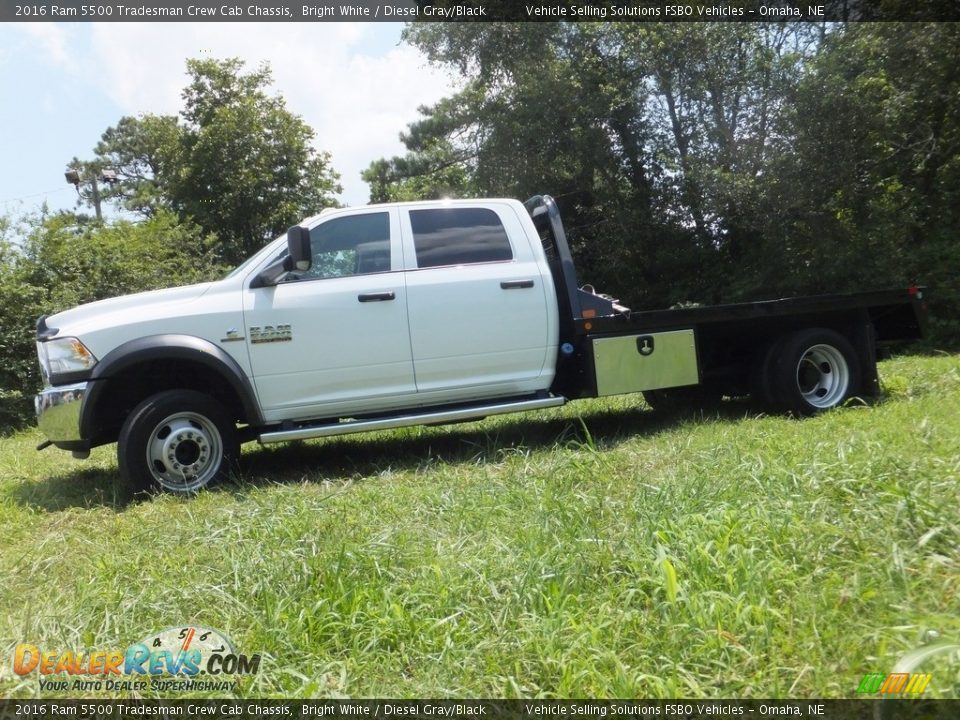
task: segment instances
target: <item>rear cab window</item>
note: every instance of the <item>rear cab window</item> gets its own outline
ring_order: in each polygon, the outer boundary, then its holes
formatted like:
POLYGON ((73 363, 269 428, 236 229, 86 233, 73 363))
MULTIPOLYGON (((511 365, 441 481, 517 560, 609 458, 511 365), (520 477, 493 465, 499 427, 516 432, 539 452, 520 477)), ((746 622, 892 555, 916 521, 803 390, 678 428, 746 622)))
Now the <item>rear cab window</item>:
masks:
POLYGON ((409 210, 417 269, 510 261, 514 258, 509 238, 499 216, 492 209, 479 207, 461 208, 437 208, 409 210))

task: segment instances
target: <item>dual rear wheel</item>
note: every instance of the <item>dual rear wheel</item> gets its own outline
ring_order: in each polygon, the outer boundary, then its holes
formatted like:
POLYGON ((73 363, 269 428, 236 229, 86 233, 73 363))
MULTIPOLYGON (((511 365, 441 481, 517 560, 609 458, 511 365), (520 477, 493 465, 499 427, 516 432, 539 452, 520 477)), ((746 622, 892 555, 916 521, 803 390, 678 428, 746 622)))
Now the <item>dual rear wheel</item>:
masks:
MULTIPOLYGON (((812 415, 838 406, 862 390, 862 377, 859 359, 851 343, 836 331, 820 328, 811 328, 783 336, 770 344, 754 368, 751 380, 754 395, 769 409, 801 416, 812 415)), ((650 406, 659 411, 670 412, 716 407, 722 392, 709 386, 695 386, 648 391, 642 393, 650 406)))
POLYGON ((812 415, 838 406, 861 391, 862 379, 859 359, 851 343, 834 330, 815 328, 800 331, 786 336, 773 344, 767 354, 763 366, 761 380, 764 398, 773 409, 803 416, 812 415))

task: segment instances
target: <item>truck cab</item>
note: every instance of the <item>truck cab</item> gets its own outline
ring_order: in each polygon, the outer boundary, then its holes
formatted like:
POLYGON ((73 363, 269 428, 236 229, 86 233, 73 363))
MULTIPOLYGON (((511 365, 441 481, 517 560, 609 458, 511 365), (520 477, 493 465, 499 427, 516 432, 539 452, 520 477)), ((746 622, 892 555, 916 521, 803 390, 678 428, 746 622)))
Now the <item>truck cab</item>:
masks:
POLYGON ((275 245, 266 262, 250 271, 241 290, 247 340, 245 348, 264 420, 269 423, 354 414, 533 393, 551 386, 558 335, 555 291, 531 220, 519 202, 496 201, 391 205, 328 212, 302 225, 310 240, 299 263, 309 269, 288 271, 272 283, 269 270, 289 257, 285 242, 275 245), (285 332, 264 337, 263 328, 282 326, 285 332))
POLYGON ((219 282, 105 300, 41 319, 38 330, 38 350, 47 386, 36 400, 39 424, 51 443, 83 458, 92 447, 118 440, 121 471, 140 490, 156 485, 172 491, 194 490, 225 474, 216 458, 236 456, 237 437, 271 435, 280 440, 306 423, 337 427, 345 420, 400 412, 416 415, 422 409, 495 404, 501 398, 523 407, 542 405, 554 379, 559 329, 556 291, 536 229, 526 208, 516 200, 435 201, 328 210, 292 228, 219 282))

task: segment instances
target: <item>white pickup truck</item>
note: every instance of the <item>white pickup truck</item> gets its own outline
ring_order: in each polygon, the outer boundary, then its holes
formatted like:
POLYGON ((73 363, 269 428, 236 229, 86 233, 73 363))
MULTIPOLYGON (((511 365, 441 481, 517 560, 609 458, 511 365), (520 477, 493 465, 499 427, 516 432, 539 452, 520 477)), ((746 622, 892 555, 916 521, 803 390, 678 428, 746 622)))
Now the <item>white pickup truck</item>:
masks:
POLYGON ((35 400, 39 426, 52 444, 83 458, 92 447, 117 441, 120 474, 136 490, 196 491, 232 473, 242 441, 278 442, 413 425, 463 421, 503 413, 561 405, 570 399, 642 391, 654 406, 754 393, 778 409, 805 415, 837 406, 851 396, 877 393, 876 343, 920 337, 922 313, 918 288, 649 312, 632 312, 610 297, 579 286, 557 207, 548 195, 522 202, 504 199, 417 202, 328 210, 292 228, 219 281, 103 300, 39 320, 37 346, 45 387, 35 400))

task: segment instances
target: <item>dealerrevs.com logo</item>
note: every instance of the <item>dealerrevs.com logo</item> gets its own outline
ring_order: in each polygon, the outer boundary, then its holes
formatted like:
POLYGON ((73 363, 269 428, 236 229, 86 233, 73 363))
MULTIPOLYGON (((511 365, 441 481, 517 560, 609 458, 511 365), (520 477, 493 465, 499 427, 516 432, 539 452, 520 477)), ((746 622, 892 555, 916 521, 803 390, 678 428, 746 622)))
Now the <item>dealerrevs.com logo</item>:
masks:
POLYGON ((48 649, 29 643, 21 643, 14 649, 13 670, 17 675, 24 676, 37 672, 41 690, 55 691, 95 691, 192 690, 225 691, 235 689, 240 675, 251 675, 258 672, 261 659, 259 653, 249 656, 237 653, 229 639, 219 631, 198 626, 170 628, 150 635, 123 650, 79 651, 48 649))

